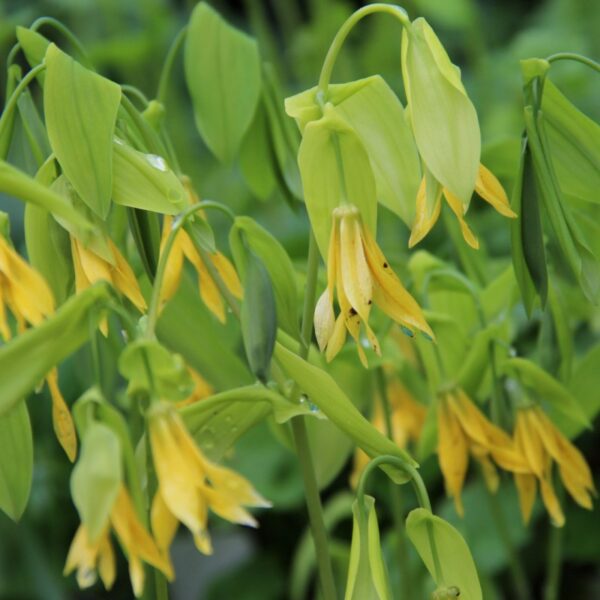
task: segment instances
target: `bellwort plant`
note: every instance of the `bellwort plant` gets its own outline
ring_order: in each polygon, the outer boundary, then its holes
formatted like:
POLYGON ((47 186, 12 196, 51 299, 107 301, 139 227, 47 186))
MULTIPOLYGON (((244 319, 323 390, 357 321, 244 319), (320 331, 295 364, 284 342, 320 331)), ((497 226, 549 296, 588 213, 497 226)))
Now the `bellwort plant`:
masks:
MULTIPOLYGON (((260 2, 248 9, 258 42, 202 0, 170 46, 152 100, 135 86, 105 77, 74 33, 49 16, 16 30, 16 42, 7 57, 6 99, 0 122, 0 192, 22 202, 0 216, 0 509, 17 522, 28 507, 34 470, 31 410, 46 395, 55 438, 72 465, 65 509, 78 523, 64 552, 64 575, 84 589, 101 584, 112 597, 175 598, 186 537, 202 557, 220 551, 224 533, 269 542, 268 532, 246 533, 289 509, 287 481, 297 480, 296 521, 308 525, 279 597, 360 600, 414 598, 480 600, 511 586, 510 598, 533 598, 518 545, 539 529, 550 539, 545 600, 560 597, 561 529, 594 507, 595 476, 577 439, 596 417, 599 356, 594 304, 599 299, 597 187, 600 181, 600 126, 574 106, 552 80, 554 63, 568 61, 599 71, 598 63, 571 52, 522 61, 523 99, 520 169, 507 175, 503 163, 486 151, 469 83, 428 21, 390 3, 368 4, 343 18, 310 88, 286 96, 280 80, 298 81, 267 48, 274 43, 260 2), (377 74, 333 84, 334 65, 343 61, 346 43, 365 18, 389 21, 396 48, 393 85, 377 74), (227 175, 216 183, 181 150, 170 120, 186 117, 172 97, 180 60, 189 104, 211 168, 227 175), (295 224, 301 252, 292 249, 268 216, 267 201, 295 224), (227 189, 243 186, 253 195, 247 212, 230 199, 227 189), (487 560, 470 548, 496 551, 493 573, 506 568, 508 584, 494 580, 487 560), (337 539, 337 522, 351 522, 351 539, 337 539), (122 568, 129 570, 130 592, 118 576, 122 568), (496 238, 510 236, 509 252, 496 238), (513 184, 510 201, 502 181, 513 184)), ((259 596, 269 575, 266 561, 259 575, 217 597, 239 597, 254 585, 259 596)))

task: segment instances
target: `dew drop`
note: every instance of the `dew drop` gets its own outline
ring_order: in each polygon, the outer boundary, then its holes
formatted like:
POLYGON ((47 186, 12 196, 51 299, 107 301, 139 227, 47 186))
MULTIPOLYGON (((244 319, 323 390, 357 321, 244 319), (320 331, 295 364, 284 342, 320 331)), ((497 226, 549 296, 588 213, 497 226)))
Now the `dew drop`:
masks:
POLYGON ((299 399, 299 403, 302 404, 306 403, 308 400, 308 396, 305 394, 301 394, 300 398, 299 399))
POLYGON ((169 169, 163 157, 153 154, 146 154, 145 157, 148 163, 155 168, 161 171, 165 172, 169 169))
POLYGON ((212 428, 208 427, 201 430, 200 433, 201 444, 203 448, 209 450, 213 448, 215 444, 214 433, 212 428))

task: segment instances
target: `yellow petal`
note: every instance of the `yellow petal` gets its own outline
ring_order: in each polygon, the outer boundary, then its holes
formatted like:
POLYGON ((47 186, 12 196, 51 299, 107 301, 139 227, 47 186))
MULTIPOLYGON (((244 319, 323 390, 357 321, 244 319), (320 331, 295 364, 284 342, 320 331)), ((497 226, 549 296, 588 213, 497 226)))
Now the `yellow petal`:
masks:
POLYGON ((564 525, 565 521, 564 515, 550 479, 550 475, 549 474, 539 479, 540 485, 540 490, 543 501, 550 516, 553 525, 557 527, 561 527, 564 525))
POLYGON ((105 530, 100 536, 96 542, 91 543, 86 529, 84 525, 80 525, 73 539, 68 553, 64 570, 64 575, 69 575, 73 570, 77 569, 76 577, 79 587, 83 589, 90 587, 97 581, 97 566, 98 558, 101 548, 106 552, 105 543, 111 544, 108 538, 108 530, 105 530))
POLYGON ((204 530, 199 533, 194 535, 193 537, 196 548, 202 553, 206 555, 211 555, 213 551, 212 546, 210 535, 204 530))
POLYGON ((535 427, 531 426, 528 417, 531 410, 526 408, 517 411, 515 427, 515 440, 517 444, 522 450, 532 471, 538 478, 542 478, 547 463, 548 457, 541 439, 535 427))
POLYGON ((420 330, 433 339, 434 335, 426 320, 420 307, 414 298, 404 287, 390 266, 375 240, 365 228, 363 228, 363 238, 365 255, 374 280, 374 291, 373 298, 375 303, 394 320, 399 323, 420 330))
POLYGON ((220 322, 225 323, 226 317, 224 302, 218 287, 209 273, 202 259, 198 259, 200 260, 194 264, 199 277, 200 293, 202 300, 209 310, 217 317, 220 322))
POLYGON ((151 509, 151 526, 153 534, 159 549, 164 555, 168 555, 168 550, 176 533, 178 525, 177 519, 168 508, 159 491, 154 496, 151 509))
POLYGON ((448 408, 444 398, 440 398, 437 409, 438 423, 438 451, 440 467, 443 475, 447 494, 454 499, 456 510, 460 516, 465 515, 461 499, 461 493, 468 467, 468 448, 465 436, 456 418, 448 408))
POLYGON ((479 243, 477 238, 471 230, 464 219, 465 208, 461 200, 444 187, 444 195, 450 207, 459 221, 460 226, 463 237, 469 246, 475 249, 479 249, 479 243))
POLYGON ((215 490, 209 487, 205 487, 204 494, 211 509, 214 512, 222 518, 231 522, 253 527, 257 527, 257 522, 233 497, 227 494, 220 494, 215 490))
POLYGON ((113 282, 111 271, 112 265, 96 254, 92 250, 88 250, 77 238, 71 236, 72 254, 79 259, 80 266, 85 279, 88 283, 86 287, 101 280, 105 280, 112 284, 113 282))
POLYGON ((433 203, 428 202, 426 183, 425 177, 423 177, 417 194, 416 203, 416 216, 412 227, 408 245, 410 249, 423 239, 430 231, 438 220, 441 210, 441 199, 442 189, 440 188, 433 203))
POLYGON ((243 289, 237 273, 234 267, 227 257, 217 251, 209 256, 213 265, 216 269, 228 290, 237 298, 241 299, 243 295, 243 289))
POLYGON ((314 320, 314 324, 315 334, 320 351, 324 351, 333 333, 335 325, 335 317, 333 309, 332 299, 328 287, 320 296, 315 307, 314 320))
POLYGON ((470 439, 471 443, 474 443, 486 448, 488 447, 488 440, 485 429, 485 424, 481 422, 488 420, 466 395, 462 390, 457 390, 456 393, 448 395, 448 406, 452 411, 458 420, 463 430, 470 439))
POLYGON ((369 268, 364 253, 361 237, 361 230, 358 215, 345 215, 340 220, 340 249, 341 279, 344 291, 352 307, 366 323, 368 320, 372 300, 372 283, 369 268))
POLYGON ((115 259, 115 267, 112 268, 112 280, 116 288, 128 298, 136 307, 140 312, 144 312, 147 307, 146 302, 142 294, 136 277, 131 267, 114 243, 109 238, 108 243, 115 259))
POLYGON ((493 493, 497 492, 500 482, 499 476, 495 466, 487 454, 487 451, 479 452, 477 449, 473 449, 473 455, 480 465, 486 486, 493 493))
POLYGON ((52 415, 54 431, 57 438, 63 449, 71 462, 74 462, 77 454, 77 438, 75 428, 71 414, 58 385, 58 372, 55 367, 48 374, 46 378, 50 392, 52 401, 52 415))
POLYGON ((530 474, 525 474, 515 473, 514 477, 516 486, 518 492, 520 508, 524 524, 528 524, 530 519, 532 510, 536 495, 536 479, 534 475, 530 474))
MULTIPOLYGON (((174 296, 180 284, 183 269, 184 257, 182 246, 182 235, 184 232, 179 231, 176 235, 166 264, 162 287, 160 294, 160 304, 161 306, 174 296)), ((162 253, 172 227, 173 218, 169 216, 164 217, 160 251, 162 253)))
POLYGON ((140 560, 135 555, 129 556, 129 570, 132 587, 135 597, 138 598, 143 594, 145 577, 144 568, 140 560))
POLYGON ((78 293, 88 288, 92 284, 85 271, 81 260, 80 251, 81 247, 78 241, 73 237, 71 237, 71 252, 73 261, 75 276, 75 284, 76 292, 78 293))
POLYGON ((215 491, 229 494, 240 504, 248 506, 267 508, 272 506, 271 503, 261 496, 247 479, 231 469, 213 463, 205 458, 205 467, 207 475, 215 491))
POLYGON ((5 298, 6 291, 5 290, 7 285, 4 279, 4 275, 0 272, 0 334, 5 341, 7 341, 12 337, 10 329, 8 324, 6 311, 5 298))
POLYGON ((106 535, 101 539, 99 548, 98 561, 98 572, 106 590, 110 590, 114 583, 116 576, 116 561, 114 551, 108 535, 106 535))
POLYGON ((346 326, 345 322, 346 320, 343 314, 340 314, 337 318, 335 322, 334 328, 327 344, 325 355, 327 362, 331 362, 335 356, 339 353, 345 342, 346 338, 346 326))
POLYGON ((510 207, 508 198, 504 189, 496 177, 484 165, 480 164, 479 170, 476 179, 475 186, 475 190, 478 195, 496 209, 501 215, 511 218, 518 217, 510 207))

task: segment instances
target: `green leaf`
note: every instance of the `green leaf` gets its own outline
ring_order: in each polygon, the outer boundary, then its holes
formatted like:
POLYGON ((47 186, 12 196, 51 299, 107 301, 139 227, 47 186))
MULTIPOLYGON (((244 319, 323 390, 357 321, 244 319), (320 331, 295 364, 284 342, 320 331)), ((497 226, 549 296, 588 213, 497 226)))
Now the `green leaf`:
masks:
POLYGON ((589 419, 576 398, 557 380, 541 368, 531 361, 523 358, 515 357, 507 360, 504 365, 504 370, 517 378, 539 401, 548 403, 556 414, 558 422, 565 418, 585 427, 591 427, 589 419))
POLYGON ((277 179, 274 162, 275 158, 271 144, 268 120, 264 101, 260 101, 258 105, 253 119, 241 145, 240 154, 240 167, 242 174, 252 193, 262 200, 268 200, 276 186, 277 179))
POLYGON ((139 209, 127 208, 127 216, 130 230, 137 250, 148 278, 153 282, 158 264, 160 253, 160 244, 161 234, 159 218, 158 214, 139 209))
POLYGON ((171 352, 156 340, 140 339, 127 345, 120 355, 118 364, 121 375, 129 381, 127 391, 128 395, 133 396, 140 393, 149 395, 154 393, 163 400, 180 401, 185 399, 192 393, 194 385, 185 362, 182 356, 171 352))
POLYGON ((596 203, 600 202, 597 192, 600 187, 600 126, 576 108, 558 89, 550 80, 545 79, 542 98, 542 109, 544 113, 550 152, 561 190, 565 193, 596 203))
POLYGON ((269 273, 274 292, 277 311, 277 323, 289 334, 298 338, 298 293, 294 271, 294 267, 286 251, 277 239, 250 217, 242 216, 236 218, 233 226, 230 231, 230 246, 240 275, 244 280, 245 270, 245 264, 241 237, 243 236, 249 247, 260 259, 269 273))
POLYGON ((100 282, 66 301, 56 312, 41 324, 26 331, 0 348, 0 416, 38 386, 49 370, 81 346, 94 331, 101 317, 101 309, 105 307, 111 295, 107 283, 100 282))
POLYGON ((348 577, 345 595, 345 600, 392 600, 386 568, 382 553, 379 530, 375 508, 375 499, 370 496, 364 496, 364 503, 361 507, 360 499, 356 499, 352 507, 353 515, 353 525, 351 551, 348 572, 348 577))
POLYGON ((536 295, 541 292, 545 295, 547 288, 547 270, 537 193, 537 186, 531 160, 531 153, 525 136, 522 143, 522 151, 519 169, 512 195, 511 204, 512 209, 516 212, 518 218, 511 220, 511 246, 513 267, 527 313, 531 314, 536 295))
POLYGON ((92 224, 75 209, 71 204, 58 194, 8 163, 0 159, 0 192, 5 193, 11 196, 43 208, 57 216, 62 218, 82 230, 83 234, 89 234, 92 228, 92 224))
POLYGON ((244 289, 240 316, 242 336, 247 359, 251 370, 259 380, 265 383, 268 379, 270 367, 277 331, 277 315, 274 292, 269 273, 260 259, 252 250, 247 250, 244 273, 242 278, 244 289))
POLYGON ((118 85, 88 70, 52 44, 48 48, 45 59, 47 68, 44 89, 44 99, 45 119, 50 143, 62 170, 82 199, 103 220, 109 212, 112 190, 113 134, 122 91, 118 85))
MULTIPOLYGON (((303 392, 307 394, 308 400, 318 407, 333 423, 343 431, 372 458, 386 453, 398 457, 412 465, 417 466, 416 462, 403 450, 381 433, 366 419, 362 415, 344 393, 332 377, 323 370, 309 363, 277 343, 275 347, 275 357, 289 377, 295 381, 303 392)), ((405 473, 394 470, 392 474, 396 482, 404 482, 409 479, 405 473)))
POLYGON ((415 143, 411 129, 406 119, 404 108, 398 98, 380 75, 368 77, 368 83, 339 103, 336 107, 336 113, 342 116, 359 137, 369 157, 375 178, 378 200, 385 206, 400 217, 410 227, 413 223, 415 215, 415 201, 420 183, 421 168, 415 143))
POLYGON ((0 509, 6 513, 12 520, 18 521, 26 508, 30 493, 33 474, 33 440, 29 415, 25 401, 21 401, 16 403, 7 411, 0 415, 0 476, 0 509))
POLYGON ((121 449, 118 436, 108 427, 100 423, 93 423, 87 430, 83 438, 80 457, 73 470, 71 478, 71 494, 81 521, 86 526, 91 542, 97 540, 105 528, 120 488, 123 476, 122 471, 121 449))
POLYGON ((346 203, 356 206, 360 211, 364 223, 374 234, 376 230, 377 208, 377 200, 375 180, 367 153, 357 134, 339 117, 335 114, 335 109, 326 107, 324 117, 307 125, 304 131, 298 157, 307 210, 322 257, 327 257, 332 221, 332 213, 335 208, 346 203))
POLYGON ((162 157, 152 154, 145 154, 136 150, 120 140, 116 138, 113 145, 113 177, 112 196, 115 203, 125 206, 172 215, 181 211, 187 207, 186 195, 180 180, 170 168, 162 157))
POLYGON ((462 600, 482 600, 482 593, 476 567, 466 542, 458 531, 448 523, 424 508, 418 508, 411 511, 406 520, 406 531, 409 538, 415 547, 426 567, 438 586, 438 590, 457 588, 460 594, 454 594, 462 600), (439 571, 436 567, 432 551, 432 540, 439 558, 439 571))
POLYGON ((220 15, 205 2, 200 2, 191 15, 186 38, 184 59, 186 80, 193 102, 196 125, 208 147, 223 162, 230 162, 238 152, 241 142, 252 120, 259 99, 261 83, 260 60, 257 43, 254 39, 229 25, 220 15))
POLYGON ((402 71, 415 138, 420 155, 435 178, 466 204, 470 201, 480 163, 480 131, 476 112, 462 85, 459 70, 451 62, 445 50, 429 25, 423 18, 417 18, 409 27, 405 28, 402 43, 402 71))
MULTIPOLYGON (((600 344, 596 344, 586 354, 574 370, 568 384, 568 388, 572 395, 576 399, 590 422, 594 420, 600 410, 600 395, 598 391, 600 388, 600 370, 598 366, 600 363, 600 344)), ((562 424, 561 428, 568 437, 572 438, 578 435, 584 429, 585 424, 578 423, 571 421, 562 424)))
MULTIPOLYGON (((48 48, 50 44, 49 40, 37 32, 21 26, 16 26, 16 36, 19 43, 31 68, 34 68, 43 62, 48 48)), ((44 77, 42 72, 41 76, 44 77)))

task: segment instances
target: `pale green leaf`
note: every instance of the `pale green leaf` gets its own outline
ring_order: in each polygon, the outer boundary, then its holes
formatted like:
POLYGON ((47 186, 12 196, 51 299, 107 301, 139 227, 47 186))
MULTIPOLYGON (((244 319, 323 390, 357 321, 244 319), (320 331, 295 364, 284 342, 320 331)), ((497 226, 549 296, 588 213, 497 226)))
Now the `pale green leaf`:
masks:
POLYGON ((113 134, 121 98, 120 86, 84 68, 52 43, 48 48, 45 59, 47 68, 44 89, 44 99, 45 119, 50 143, 62 170, 82 199, 99 217, 105 218, 109 212, 112 190, 112 170, 113 134))
POLYGON ((222 161, 231 161, 238 151, 242 140, 252 120, 259 99, 261 83, 260 60, 256 41, 244 33, 232 27, 213 9, 202 1, 195 8, 190 19, 186 40, 184 60, 186 79, 193 103, 196 123, 200 133, 209 148, 222 161))
POLYGON ((26 507, 30 493, 33 473, 33 440, 29 415, 25 401, 21 401, 16 403, 7 411, 0 415, 0 509, 6 513, 12 520, 16 521, 20 519, 26 507))

